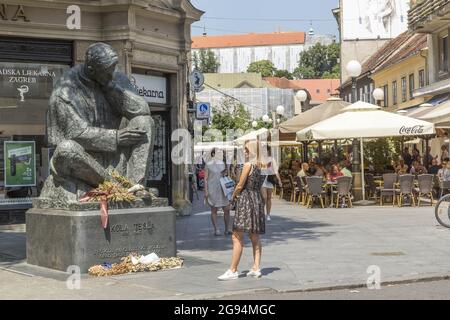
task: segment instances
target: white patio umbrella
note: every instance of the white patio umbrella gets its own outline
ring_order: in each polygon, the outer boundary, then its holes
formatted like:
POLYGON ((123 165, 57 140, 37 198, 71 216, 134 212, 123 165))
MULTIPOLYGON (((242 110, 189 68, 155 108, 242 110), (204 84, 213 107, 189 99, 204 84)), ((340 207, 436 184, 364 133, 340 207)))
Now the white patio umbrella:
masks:
POLYGON ((240 144, 244 144, 246 141, 257 140, 260 135, 269 133, 269 130, 265 128, 263 128, 253 131, 250 132, 234 140, 234 143, 239 145, 240 144))
POLYGON ((389 112, 383 111, 378 106, 364 102, 359 101, 349 106, 344 108, 341 113, 297 132, 297 141, 320 140, 349 139, 355 138, 360 139, 361 147, 361 162, 362 184, 363 200, 365 200, 364 169, 364 153, 363 138, 373 138, 403 136, 419 136, 435 134, 435 128, 433 123, 428 122, 389 112))

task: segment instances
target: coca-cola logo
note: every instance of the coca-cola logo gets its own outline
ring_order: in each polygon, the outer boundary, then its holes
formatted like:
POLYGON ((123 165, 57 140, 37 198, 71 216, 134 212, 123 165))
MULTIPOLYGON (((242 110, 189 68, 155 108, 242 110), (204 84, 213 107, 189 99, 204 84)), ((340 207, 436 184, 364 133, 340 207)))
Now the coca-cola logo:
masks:
POLYGON ((422 125, 418 125, 410 127, 403 126, 400 128, 399 133, 400 134, 408 135, 419 134, 423 133, 423 130, 424 126, 422 125))

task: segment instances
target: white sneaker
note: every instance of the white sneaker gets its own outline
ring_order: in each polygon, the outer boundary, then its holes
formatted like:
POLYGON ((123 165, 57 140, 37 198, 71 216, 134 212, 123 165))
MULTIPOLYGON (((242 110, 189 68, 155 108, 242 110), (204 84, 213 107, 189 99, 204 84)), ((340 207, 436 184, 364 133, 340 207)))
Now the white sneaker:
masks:
POLYGON ((238 274, 237 270, 236 272, 232 272, 231 270, 227 270, 225 273, 218 277, 218 280, 223 281, 230 280, 234 280, 238 279, 239 274, 238 274))
POLYGON ((267 215, 266 219, 267 221, 271 221, 271 216, 269 215, 267 215))
POLYGON ((258 278, 261 277, 262 274, 261 273, 260 269, 259 269, 255 271, 254 270, 250 270, 247 274, 247 277, 250 276, 258 278))

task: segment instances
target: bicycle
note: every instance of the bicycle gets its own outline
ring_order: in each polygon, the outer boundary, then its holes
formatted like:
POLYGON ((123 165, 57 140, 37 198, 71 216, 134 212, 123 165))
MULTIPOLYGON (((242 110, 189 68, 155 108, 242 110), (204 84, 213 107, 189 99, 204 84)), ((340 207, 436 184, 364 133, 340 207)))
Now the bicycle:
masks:
POLYGON ((435 207, 435 216, 438 222, 443 226, 447 228, 450 228, 450 194, 448 194, 440 198, 435 207))

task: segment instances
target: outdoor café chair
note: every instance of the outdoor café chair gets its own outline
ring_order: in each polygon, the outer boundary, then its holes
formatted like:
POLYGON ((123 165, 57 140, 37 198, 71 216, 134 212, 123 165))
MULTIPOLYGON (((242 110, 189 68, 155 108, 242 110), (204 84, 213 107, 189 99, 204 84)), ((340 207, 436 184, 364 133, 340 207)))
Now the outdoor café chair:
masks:
POLYGON ((280 198, 282 199, 286 199, 288 197, 292 200, 293 183, 292 176, 288 176, 284 178, 282 182, 282 186, 280 198))
POLYGON ((336 191, 332 192, 336 194, 336 208, 340 207, 339 206, 339 200, 343 199, 348 201, 350 207, 352 207, 351 195, 352 177, 343 176, 336 179, 337 182, 336 191))
POLYGON ((410 174, 405 174, 407 175, 400 175, 398 179, 399 179, 399 189, 396 189, 395 192, 398 193, 398 206, 401 207, 403 203, 403 199, 406 195, 407 196, 409 197, 411 201, 411 205, 415 205, 415 199, 413 191, 414 191, 414 175, 410 174))
POLYGON ((374 176, 372 173, 368 173, 366 174, 365 175, 365 179, 367 195, 368 198, 372 198, 370 197, 376 198, 376 185, 374 176))
POLYGON ((416 204, 420 207, 421 196, 429 196, 430 198, 430 204, 432 207, 433 203, 433 182, 434 176, 431 174, 423 174, 418 176, 418 188, 414 188, 417 194, 418 204, 416 204))
POLYGON ((444 193, 444 191, 446 191, 450 190, 450 181, 444 181, 440 180, 439 185, 440 183, 440 197, 441 199, 444 193))
POLYGON ((386 173, 382 175, 383 179, 383 187, 377 187, 377 191, 379 192, 380 198, 380 205, 383 205, 383 197, 388 196, 392 197, 393 206, 395 206, 395 191, 394 184, 396 183, 397 179, 397 174, 393 173, 386 173))
POLYGON ((302 203, 303 205, 304 203, 304 198, 306 198, 306 191, 305 186, 301 177, 297 176, 295 177, 296 189, 296 194, 298 194, 297 203, 298 204, 302 203))
POLYGON ((313 200, 319 198, 322 208, 324 208, 324 202, 325 192, 324 192, 322 187, 323 183, 323 179, 320 177, 306 177, 307 187, 307 201, 306 205, 308 209, 309 207, 310 203, 312 208, 312 204, 313 200))
POLYGON ((292 175, 290 175, 289 178, 291 187, 290 194, 290 202, 296 202, 297 190, 296 185, 294 179, 292 175))
POLYGON ((284 191, 286 186, 289 182, 287 178, 287 175, 286 177, 283 173, 283 175, 281 175, 281 184, 280 191, 279 195, 280 199, 283 199, 284 195, 284 191))

